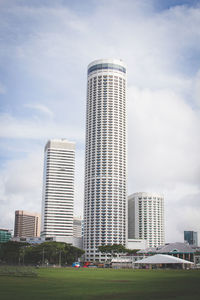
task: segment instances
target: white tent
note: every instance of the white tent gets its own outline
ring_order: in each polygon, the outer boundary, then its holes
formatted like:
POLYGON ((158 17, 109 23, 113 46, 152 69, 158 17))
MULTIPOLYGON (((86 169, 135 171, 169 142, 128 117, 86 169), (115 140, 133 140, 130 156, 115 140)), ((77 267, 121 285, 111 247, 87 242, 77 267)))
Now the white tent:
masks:
POLYGON ((146 258, 133 262, 135 264, 193 264, 195 263, 186 260, 175 257, 170 255, 156 254, 157 255, 150 256, 146 258))

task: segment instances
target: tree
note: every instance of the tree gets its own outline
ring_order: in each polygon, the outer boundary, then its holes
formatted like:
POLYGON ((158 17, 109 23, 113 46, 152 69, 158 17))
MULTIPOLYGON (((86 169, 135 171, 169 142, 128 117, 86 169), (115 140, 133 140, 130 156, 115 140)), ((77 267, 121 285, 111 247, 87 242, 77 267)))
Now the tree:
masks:
POLYGON ((0 248, 0 260, 8 264, 19 264, 23 262, 24 250, 24 248, 28 245, 29 245, 28 243, 24 243, 12 241, 9 241, 5 243, 1 243, 0 248))
POLYGON ((10 264, 19 264, 17 263, 26 264, 43 264, 45 263, 62 265, 60 264, 70 264, 77 259, 83 255, 84 251, 81 249, 72 246, 72 245, 60 242, 45 242, 41 244, 30 244, 19 242, 10 242, 3 243, 0 248, 0 260, 10 264))
POLYGON ((82 249, 77 248, 65 243, 57 242, 45 242, 41 244, 33 244, 31 245, 27 243, 9 241, 9 242, 0 244, 0 261, 10 264, 43 264, 48 262, 50 264, 59 264, 57 265, 66 264, 70 264, 74 261, 78 260, 78 258, 82 256, 84 252, 82 249))
POLYGON ((128 254, 132 255, 130 254, 135 254, 140 250, 136 249, 126 249, 128 254))
POLYGON ((43 264, 48 262, 50 264, 59 264, 57 265, 66 264, 70 264, 74 261, 78 259, 84 252, 83 250, 62 242, 44 242, 44 243, 37 245, 33 245, 29 247, 26 248, 25 259, 25 263, 43 264))
POLYGON ((119 244, 114 244, 112 245, 107 245, 99 246, 98 248, 101 253, 108 253, 112 255, 112 256, 116 256, 116 254, 123 253, 127 252, 127 250, 123 245, 119 244))

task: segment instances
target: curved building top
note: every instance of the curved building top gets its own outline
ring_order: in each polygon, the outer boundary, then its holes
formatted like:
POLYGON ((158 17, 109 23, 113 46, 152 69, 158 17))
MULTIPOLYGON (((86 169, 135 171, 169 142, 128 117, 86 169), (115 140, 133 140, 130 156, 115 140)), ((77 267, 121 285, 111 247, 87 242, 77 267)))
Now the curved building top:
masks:
POLYGON ((92 62, 88 65, 88 75, 92 72, 94 71, 105 70, 107 69, 120 71, 124 73, 126 73, 126 66, 122 60, 118 59, 99 59, 101 60, 96 60, 92 62))
POLYGON ((129 199, 139 197, 153 197, 164 198, 164 195, 162 193, 150 192, 136 192, 138 193, 134 193, 128 196, 129 199))

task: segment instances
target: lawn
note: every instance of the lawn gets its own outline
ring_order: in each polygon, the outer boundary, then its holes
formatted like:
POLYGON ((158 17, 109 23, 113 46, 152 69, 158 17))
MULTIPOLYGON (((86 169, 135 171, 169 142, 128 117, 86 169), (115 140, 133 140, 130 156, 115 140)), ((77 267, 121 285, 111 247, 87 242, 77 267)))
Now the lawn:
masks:
POLYGON ((0 276, 0 300, 6 300, 10 299, 19 300, 27 299, 29 300, 52 299, 56 300, 65 299, 114 299, 156 300, 167 299, 185 300, 186 299, 200 299, 200 271, 196 270, 125 270, 103 269, 87 269, 83 268, 79 269, 68 268, 54 269, 53 268, 45 269, 37 269, 38 277, 14 276, 0 276))

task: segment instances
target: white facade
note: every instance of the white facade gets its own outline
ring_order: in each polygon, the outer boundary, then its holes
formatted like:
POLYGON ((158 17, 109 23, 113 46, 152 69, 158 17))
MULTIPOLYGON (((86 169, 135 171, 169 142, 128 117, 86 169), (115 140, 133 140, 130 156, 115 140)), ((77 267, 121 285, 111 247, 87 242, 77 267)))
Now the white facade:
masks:
POLYGON ((64 139, 57 140, 52 140, 48 141, 45 147, 44 172, 43 198, 42 209, 42 229, 41 236, 48 237, 57 237, 60 241, 72 243, 73 233, 73 221, 74 199, 74 179, 75 157, 75 144, 64 139))
POLYGON ((73 223, 73 236, 78 238, 82 238, 82 234, 83 228, 82 229, 83 222, 81 218, 75 217, 74 216, 73 223))
POLYGON ((147 241, 144 239, 128 239, 126 248, 128 249, 135 250, 143 250, 147 248, 147 241))
POLYGON ((86 256, 86 260, 92 260, 101 261, 106 260, 106 256, 98 252, 98 246, 103 245, 121 244, 126 245, 127 233, 127 167, 126 115, 126 68, 122 60, 112 59, 93 61, 88 67, 87 96, 86 144, 85 163, 85 191, 84 214, 84 247, 86 256))
POLYGON ((134 193, 128 197, 128 239, 143 239, 147 240, 147 247, 156 247, 165 243, 164 218, 164 198, 161 194, 149 193, 145 193, 134 193))

